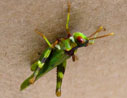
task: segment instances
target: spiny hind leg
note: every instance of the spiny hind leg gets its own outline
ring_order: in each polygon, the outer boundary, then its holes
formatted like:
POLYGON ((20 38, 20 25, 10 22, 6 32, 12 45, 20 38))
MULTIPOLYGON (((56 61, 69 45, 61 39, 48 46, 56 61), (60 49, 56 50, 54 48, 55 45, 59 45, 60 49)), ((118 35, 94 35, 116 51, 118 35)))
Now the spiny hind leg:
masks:
POLYGON ((63 63, 57 66, 57 78, 56 91, 56 96, 59 96, 57 97, 61 96, 61 89, 62 81, 65 71, 66 65, 66 61, 63 62, 63 63))
POLYGON ((35 71, 37 69, 38 65, 38 61, 37 61, 31 65, 31 71, 35 71))
POLYGON ((70 6, 70 1, 68 0, 68 11, 67 16, 66 27, 66 31, 68 35, 69 38, 71 35, 69 28, 69 24, 70 16, 70 10, 71 4, 70 6))
MULTIPOLYGON (((43 67, 45 63, 46 62, 42 62, 39 60, 35 63, 38 63, 36 65, 36 69, 34 69, 34 73, 33 77, 28 81, 32 84, 35 82, 36 78, 37 77, 39 72, 42 67, 43 69, 43 67)), ((32 65, 32 67, 33 67, 33 66, 32 65)), ((31 67, 31 69, 32 69, 32 68, 31 67)))
POLYGON ((49 56, 51 52, 51 48, 50 48, 46 50, 44 54, 44 57, 40 60, 39 60, 36 62, 31 66, 31 70, 35 71, 34 72, 34 75, 33 76, 29 81, 31 84, 35 82, 36 78, 37 77, 40 70, 41 69, 42 69, 45 63, 45 62, 49 56))

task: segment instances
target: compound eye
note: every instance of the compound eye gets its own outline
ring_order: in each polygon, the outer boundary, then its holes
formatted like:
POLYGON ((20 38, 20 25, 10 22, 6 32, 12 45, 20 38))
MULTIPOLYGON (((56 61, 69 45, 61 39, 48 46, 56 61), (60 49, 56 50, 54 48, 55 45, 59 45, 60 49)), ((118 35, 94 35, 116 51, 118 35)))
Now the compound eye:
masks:
POLYGON ((78 35, 77 40, 79 43, 84 43, 84 39, 80 36, 79 37, 78 35))

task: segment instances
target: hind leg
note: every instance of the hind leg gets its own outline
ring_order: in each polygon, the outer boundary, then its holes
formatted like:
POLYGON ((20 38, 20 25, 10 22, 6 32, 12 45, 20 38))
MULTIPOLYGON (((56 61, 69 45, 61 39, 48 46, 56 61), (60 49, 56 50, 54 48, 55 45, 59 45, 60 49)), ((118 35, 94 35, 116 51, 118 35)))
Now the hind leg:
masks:
POLYGON ((42 69, 45 63, 45 62, 50 55, 50 54, 52 50, 53 49, 49 48, 44 52, 44 55, 41 60, 39 60, 36 62, 31 66, 31 70, 35 71, 34 72, 34 73, 33 77, 29 80, 30 83, 34 83, 38 74, 40 70, 41 69, 42 69))
POLYGON ((59 96, 57 97, 61 96, 61 89, 62 81, 65 71, 66 65, 66 61, 63 62, 63 63, 57 66, 57 78, 56 91, 56 96, 59 96))

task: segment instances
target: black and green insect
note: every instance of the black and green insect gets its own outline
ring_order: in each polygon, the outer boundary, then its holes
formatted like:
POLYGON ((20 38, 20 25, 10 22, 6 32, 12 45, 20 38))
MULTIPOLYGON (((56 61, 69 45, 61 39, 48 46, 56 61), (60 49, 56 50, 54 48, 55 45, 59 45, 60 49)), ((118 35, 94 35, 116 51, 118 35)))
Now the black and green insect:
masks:
POLYGON ((74 62, 76 58, 75 54, 78 48, 85 47, 86 47, 94 43, 94 40, 100 38, 108 36, 114 35, 114 33, 109 33, 105 35, 99 36, 97 36, 99 32, 105 30, 102 26, 98 27, 100 28, 96 30, 97 31, 93 33, 89 36, 88 37, 83 34, 84 33, 78 32, 73 33, 73 36, 70 32, 69 27, 70 9, 70 4, 68 1, 68 11, 67 16, 66 29, 67 37, 58 39, 52 44, 48 41, 48 40, 42 33, 37 30, 35 31, 41 36, 42 36, 49 46, 42 54, 39 59, 39 60, 32 64, 31 69, 33 72, 33 74, 24 81, 21 85, 21 90, 25 89, 27 87, 32 84, 42 76, 54 68, 57 67, 57 79, 56 90, 56 94, 57 96, 61 96, 61 89, 62 81, 66 67, 66 62, 68 58, 72 57, 72 59, 74 62))

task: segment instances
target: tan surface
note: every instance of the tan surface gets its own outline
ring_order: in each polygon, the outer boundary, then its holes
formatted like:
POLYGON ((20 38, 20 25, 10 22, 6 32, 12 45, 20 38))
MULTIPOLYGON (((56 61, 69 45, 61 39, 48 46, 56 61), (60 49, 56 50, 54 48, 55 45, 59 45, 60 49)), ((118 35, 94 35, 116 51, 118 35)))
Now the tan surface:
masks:
MULTIPOLYGON (((74 63, 69 58, 67 68, 63 83, 62 90, 62 98, 127 98, 127 0, 73 0, 71 8, 71 17, 70 26, 72 32, 80 31, 87 35, 89 35, 96 30, 99 25, 104 25, 107 29, 106 33, 114 31, 116 35, 112 37, 105 38, 100 40, 97 40, 95 44, 86 48, 79 49, 77 55, 80 59, 74 63)), ((19 89, 20 85, 24 79, 31 74, 30 65, 33 61, 39 57, 37 54, 38 52, 42 52, 47 46, 43 39, 37 35, 34 31, 35 28, 37 28, 44 32, 48 39, 53 42, 57 37, 61 37, 65 36, 64 31, 65 33, 66 11, 67 7, 66 0, 0 0, 0 98, 56 98, 55 94, 56 78, 56 69, 54 69, 43 77, 32 86, 20 93, 19 89)))

